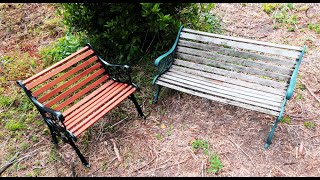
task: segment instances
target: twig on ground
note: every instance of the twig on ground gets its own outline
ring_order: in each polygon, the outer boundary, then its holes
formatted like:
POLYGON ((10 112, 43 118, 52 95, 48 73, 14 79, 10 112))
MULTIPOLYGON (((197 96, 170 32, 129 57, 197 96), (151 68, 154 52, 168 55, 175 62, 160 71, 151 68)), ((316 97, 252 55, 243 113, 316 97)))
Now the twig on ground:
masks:
POLYGON ((144 165, 130 172, 132 173, 137 171, 143 168, 148 165, 156 159, 156 157, 153 158, 153 159, 144 165))
POLYGON ((19 156, 20 152, 17 152, 12 159, 1 167, 0 171, 0 175, 8 168, 15 162, 17 157, 19 156))
POLYGON ((184 163, 185 162, 189 159, 190 156, 184 160, 170 165, 166 166, 166 165, 159 167, 156 168, 149 171, 143 173, 145 174, 155 171, 159 169, 166 168, 166 169, 172 166, 184 163))
POLYGON ((306 84, 305 82, 300 79, 299 80, 306 88, 309 92, 315 99, 316 100, 317 100, 319 104, 320 102, 320 100, 312 91, 306 84))
MULTIPOLYGON (((107 162, 104 163, 98 168, 91 173, 90 172, 87 176, 89 177, 93 175, 95 173, 102 168, 102 165, 103 167, 106 163, 107 162)), ((116 157, 115 157, 108 163, 107 167, 109 167, 112 162, 116 159, 118 158, 116 157)))
POLYGON ((70 165, 71 173, 71 177, 75 177, 76 176, 74 164, 74 160, 72 158, 70 165))
POLYGON ((231 142, 239 149, 249 158, 255 168, 255 164, 249 155, 238 145, 232 141, 229 137, 228 135, 227 137, 229 140, 231 142))
POLYGON ((123 160, 119 152, 119 148, 118 150, 116 143, 114 139, 110 139, 110 141, 112 141, 115 153, 119 162, 122 162, 123 160))

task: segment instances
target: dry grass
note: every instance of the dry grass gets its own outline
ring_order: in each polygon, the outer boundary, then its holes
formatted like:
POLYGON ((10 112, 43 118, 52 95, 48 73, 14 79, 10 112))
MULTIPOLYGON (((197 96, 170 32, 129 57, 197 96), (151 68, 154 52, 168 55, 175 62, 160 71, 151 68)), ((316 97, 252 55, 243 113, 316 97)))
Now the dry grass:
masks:
MULTIPOLYGON (((89 170, 84 168, 74 151, 68 144, 61 144, 59 150, 55 150, 50 141, 50 135, 40 135, 38 143, 31 143, 32 146, 25 150, 19 157, 23 159, 8 169, 2 176, 71 176, 71 162, 74 161, 74 171, 76 176, 220 176, 320 176, 320 132, 320 118, 319 104, 306 88, 300 85, 296 87, 292 100, 288 101, 285 111, 285 116, 291 117, 291 124, 280 123, 277 129, 269 150, 264 150, 263 145, 275 118, 267 115, 228 105, 224 105, 198 97, 178 92, 164 88, 160 96, 159 104, 151 108, 150 101, 155 91, 150 86, 151 82, 136 81, 142 88, 139 99, 144 111, 148 116, 146 121, 139 118, 135 109, 130 101, 125 101, 115 110, 81 136, 77 144, 92 166, 89 170), (209 174, 205 172, 208 167, 208 158, 200 152, 192 150, 191 142, 196 139, 203 139, 209 142, 210 150, 218 154, 224 167, 218 174, 209 174), (114 139, 123 161, 118 161, 111 138, 114 139), (303 125, 306 121, 316 123, 316 128, 308 128, 303 125), (108 128, 111 124, 123 120, 112 130, 108 128)), ((310 4, 307 18, 304 11, 298 12, 300 18, 297 31, 289 32, 285 29, 273 29, 273 19, 262 11, 261 4, 247 4, 243 6, 239 4, 218 4, 212 12, 223 18, 222 26, 228 30, 224 34, 245 37, 250 37, 261 40, 300 46, 307 43, 309 48, 304 58, 299 71, 299 76, 317 97, 320 98, 320 62, 318 55, 320 48, 320 36, 307 28, 307 23, 312 21, 319 16, 319 5, 310 4)), ((12 138, 1 139, 0 153, 5 156, 8 144, 14 145, 12 138)), ((148 76, 148 70, 152 65, 152 59, 147 67, 136 67, 140 74, 148 76)), ((11 41, 6 43, 11 47, 15 47, 16 42, 11 41)), ((10 49, 1 49, 1 52, 9 53, 10 49)), ((35 6, 46 9, 47 5, 35 6)))

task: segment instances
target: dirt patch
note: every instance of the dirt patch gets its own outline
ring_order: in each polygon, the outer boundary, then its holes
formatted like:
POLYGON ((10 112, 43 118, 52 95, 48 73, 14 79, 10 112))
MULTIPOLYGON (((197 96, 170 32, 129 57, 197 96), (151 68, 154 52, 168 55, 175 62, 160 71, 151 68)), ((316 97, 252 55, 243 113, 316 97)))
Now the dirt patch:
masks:
MULTIPOLYGON (((304 57, 299 72, 299 80, 294 94, 292 100, 288 101, 285 110, 285 115, 291 118, 291 124, 280 123, 277 128, 269 150, 263 148, 265 140, 276 117, 271 116, 237 107, 218 103, 209 100, 164 88, 161 93, 158 105, 151 108, 149 102, 152 98, 155 91, 150 86, 150 82, 141 82, 143 88, 140 96, 145 98, 140 99, 144 112, 149 115, 145 121, 139 118, 133 104, 129 101, 125 101, 116 109, 79 138, 78 143, 79 148, 88 159, 92 167, 88 170, 83 166, 72 148, 67 144, 61 144, 57 151, 52 144, 50 135, 40 137, 39 141, 35 143, 20 157, 27 157, 16 165, 23 168, 11 167, 3 176, 25 176, 29 173, 41 169, 37 176, 72 176, 71 164, 73 160, 75 176, 220 176, 320 176, 320 138, 319 134, 320 126, 320 106, 315 97, 320 98, 320 61, 318 57, 320 36, 307 28, 308 22, 318 22, 315 18, 320 17, 319 4, 309 4, 308 17, 305 11, 298 11, 299 22, 297 31, 290 32, 285 28, 274 29, 275 22, 271 16, 262 11, 262 4, 218 4, 212 12, 222 18, 222 26, 225 30, 225 35, 230 35, 298 46, 308 43, 308 50, 304 57), (218 174, 210 174, 206 172, 209 167, 208 157, 199 151, 192 150, 191 142, 196 139, 203 139, 208 141, 210 150, 218 154, 224 167, 218 174), (123 160, 118 161, 111 138, 115 140, 118 149, 123 160), (316 128, 307 128, 303 122, 311 122, 316 124, 316 128), (110 130, 110 124, 121 121, 114 129, 110 130), (303 82, 309 89, 303 88, 303 82), (119 112, 122 116, 118 116, 119 112)), ((16 47, 16 37, 12 40, 5 42, 8 49, 0 49, 0 52, 9 51, 16 47)), ((32 54, 36 44, 21 46, 20 50, 32 54)), ((3 149, 13 140, 9 139, 1 144, 3 149)), ((136 67, 136 69, 147 72, 147 67, 136 67)), ((0 36, 8 41, 9 35, 0 36)), ((44 8, 48 7, 36 5, 31 6, 44 8)), ((21 28, 15 32, 24 31, 21 28)), ((46 42, 44 37, 40 42, 46 42)), ((25 41, 19 41, 21 45, 25 41)))

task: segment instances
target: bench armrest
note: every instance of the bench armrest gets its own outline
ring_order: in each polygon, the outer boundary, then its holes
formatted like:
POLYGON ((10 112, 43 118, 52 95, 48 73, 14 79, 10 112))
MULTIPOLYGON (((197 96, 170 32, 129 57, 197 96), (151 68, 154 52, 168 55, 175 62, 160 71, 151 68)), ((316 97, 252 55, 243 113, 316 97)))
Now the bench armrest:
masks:
POLYGON ((157 79, 170 68, 173 63, 176 47, 177 46, 181 31, 183 27, 184 26, 181 26, 178 32, 178 34, 176 38, 175 42, 169 51, 168 51, 162 55, 155 59, 154 66, 157 67, 157 74, 155 78, 153 80, 152 85, 154 85, 157 79))
POLYGON ((306 46, 304 46, 297 62, 295 68, 291 77, 290 81, 286 94, 286 99, 288 100, 292 98, 293 93, 296 82, 296 79, 298 74, 298 70, 302 60, 302 58, 305 52, 306 48, 306 46))
POLYGON ((23 81, 16 81, 19 86, 23 89, 26 94, 36 107, 44 118, 45 117, 47 116, 44 114, 49 113, 51 115, 53 115, 55 117, 64 125, 63 122, 64 122, 64 118, 61 112, 54 110, 45 106, 41 103, 33 96, 32 95, 30 91, 26 88, 22 82, 23 81))

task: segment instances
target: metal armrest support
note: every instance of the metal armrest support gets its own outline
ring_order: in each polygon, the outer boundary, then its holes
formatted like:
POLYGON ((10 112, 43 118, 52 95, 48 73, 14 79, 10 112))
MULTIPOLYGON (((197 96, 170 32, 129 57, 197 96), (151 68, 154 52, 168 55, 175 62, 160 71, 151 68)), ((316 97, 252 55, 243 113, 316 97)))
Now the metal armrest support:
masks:
POLYGON ((306 46, 304 46, 298 60, 297 61, 295 68, 291 77, 290 81, 286 94, 286 99, 288 100, 292 98, 293 93, 296 82, 297 74, 298 74, 298 70, 302 60, 302 58, 305 52, 306 48, 306 46))
POLYGON ((118 82, 121 82, 130 84, 134 86, 139 91, 140 89, 136 84, 132 83, 132 79, 130 74, 132 73, 132 69, 131 66, 122 64, 113 64, 109 63, 100 57, 97 53, 89 43, 87 43, 87 47, 88 46, 92 49, 99 59, 102 62, 107 73, 112 79, 118 82))
POLYGON ((178 32, 178 34, 176 38, 175 42, 169 51, 168 51, 164 54, 155 59, 154 65, 157 69, 157 73, 158 72, 156 76, 153 80, 152 85, 154 85, 157 79, 170 68, 173 63, 175 53, 176 49, 176 45, 177 46, 181 31, 183 27, 184 26, 181 26, 178 32))

